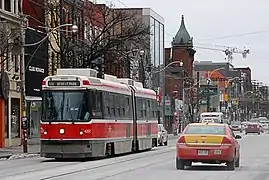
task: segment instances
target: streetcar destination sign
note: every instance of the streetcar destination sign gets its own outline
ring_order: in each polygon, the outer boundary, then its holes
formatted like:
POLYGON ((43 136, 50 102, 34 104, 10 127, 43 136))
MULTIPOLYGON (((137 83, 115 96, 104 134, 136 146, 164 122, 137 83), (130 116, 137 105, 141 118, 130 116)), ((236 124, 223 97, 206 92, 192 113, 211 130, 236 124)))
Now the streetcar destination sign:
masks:
POLYGON ((80 86, 80 81, 48 81, 48 86, 80 86))

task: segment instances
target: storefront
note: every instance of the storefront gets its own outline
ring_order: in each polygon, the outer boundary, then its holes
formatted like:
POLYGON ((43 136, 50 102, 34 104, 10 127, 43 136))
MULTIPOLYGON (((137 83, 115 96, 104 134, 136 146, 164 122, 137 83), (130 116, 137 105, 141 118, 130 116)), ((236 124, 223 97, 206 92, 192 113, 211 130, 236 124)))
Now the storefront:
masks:
POLYGON ((41 111, 41 107, 42 99, 37 97, 27 97, 28 105, 28 109, 27 113, 29 116, 29 129, 28 133, 29 139, 29 144, 39 144, 40 140, 40 127, 41 111))
MULTIPOLYGON (((11 93, 11 95, 7 101, 5 103, 5 146, 17 146, 21 144, 21 137, 20 118, 20 99, 19 97, 15 98, 12 97, 13 93, 11 93)), ((19 96, 19 93, 16 95, 19 96)))
MULTIPOLYGON (((29 122, 29 129, 28 133, 29 139, 29 144, 38 144, 40 139, 40 129, 39 124, 40 126, 41 112, 41 100, 42 102, 41 94, 42 82, 44 78, 48 75, 47 70, 48 72, 48 45, 47 41, 43 41, 38 50, 32 47, 25 47, 25 57, 26 71, 25 76, 26 82, 25 80, 26 90, 27 111, 29 122)), ((43 33, 34 29, 28 28, 26 31, 26 44, 30 44, 38 42, 47 35, 43 33)))

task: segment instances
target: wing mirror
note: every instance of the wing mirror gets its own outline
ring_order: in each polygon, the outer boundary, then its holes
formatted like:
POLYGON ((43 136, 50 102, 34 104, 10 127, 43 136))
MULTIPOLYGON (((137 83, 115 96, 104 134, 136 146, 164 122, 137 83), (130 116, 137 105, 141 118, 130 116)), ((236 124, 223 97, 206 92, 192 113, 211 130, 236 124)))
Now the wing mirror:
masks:
POLYGON ((242 136, 238 135, 237 136, 236 134, 235 139, 242 139, 242 136))

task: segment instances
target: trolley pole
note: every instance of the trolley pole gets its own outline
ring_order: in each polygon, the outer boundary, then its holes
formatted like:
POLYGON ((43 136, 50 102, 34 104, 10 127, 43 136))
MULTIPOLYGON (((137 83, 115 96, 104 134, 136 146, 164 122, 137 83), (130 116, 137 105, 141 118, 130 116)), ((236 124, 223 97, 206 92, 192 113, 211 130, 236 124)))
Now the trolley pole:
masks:
POLYGON ((22 45, 21 50, 21 71, 21 96, 22 114, 22 130, 23 134, 22 135, 22 139, 23 153, 27 153, 28 151, 28 141, 27 143, 28 135, 28 121, 26 113, 27 109, 26 95, 25 78, 25 74, 26 70, 25 65, 25 59, 24 54, 25 54, 24 50, 25 44, 25 24, 26 20, 24 16, 22 14, 21 16, 22 21, 21 24, 21 41, 22 45))

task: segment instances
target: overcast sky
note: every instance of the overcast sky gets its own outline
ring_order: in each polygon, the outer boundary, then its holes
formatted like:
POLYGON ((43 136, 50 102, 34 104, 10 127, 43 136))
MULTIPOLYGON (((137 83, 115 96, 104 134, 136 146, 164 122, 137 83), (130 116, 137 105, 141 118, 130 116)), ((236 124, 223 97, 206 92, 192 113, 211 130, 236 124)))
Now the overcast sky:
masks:
MULTIPOLYGON (((234 59, 232 64, 236 67, 240 67, 249 66, 252 70, 252 79, 259 80, 269 85, 269 59, 267 53, 269 50, 269 0, 259 0, 257 1, 249 0, 174 0, 160 1, 162 0, 112 0, 111 2, 118 7, 149 7, 165 18, 165 41, 166 47, 170 46, 172 38, 176 33, 180 25, 181 19, 181 15, 185 15, 185 22, 187 29, 194 40, 195 49, 197 50, 195 59, 200 61, 204 60, 221 61, 225 61, 224 53, 220 51, 225 49, 223 46, 235 47, 243 51, 245 47, 250 49, 251 53, 248 55, 247 59, 243 59, 241 54, 234 54, 234 59), (200 48, 213 48, 219 50, 206 50, 200 48), (231 37, 229 38, 221 38, 223 37, 231 37)), ((97 2, 108 2, 104 0, 97 0, 97 2)))

